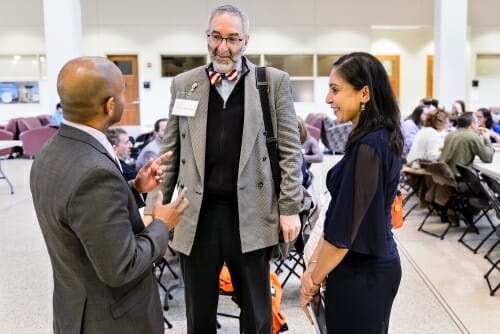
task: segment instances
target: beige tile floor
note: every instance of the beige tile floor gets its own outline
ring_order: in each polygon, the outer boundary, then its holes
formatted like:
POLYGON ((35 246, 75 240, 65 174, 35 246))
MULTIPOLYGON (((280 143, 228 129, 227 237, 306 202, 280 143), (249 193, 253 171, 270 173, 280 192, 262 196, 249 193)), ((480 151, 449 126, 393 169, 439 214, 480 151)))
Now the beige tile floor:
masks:
MULTIPOLYGON (((476 255, 456 241, 463 228, 452 229, 443 241, 417 231, 418 224, 426 210, 417 210, 410 215, 402 229, 395 231, 402 259, 403 276, 399 293, 394 303, 390 333, 469 333, 486 334, 500 333, 500 291, 495 297, 490 297, 483 275, 490 266, 483 256, 489 245, 484 245, 476 255)), ((50 264, 33 209, 29 189, 29 173, 32 161, 25 159, 2 160, 2 167, 13 183, 15 194, 11 195, 5 180, 0 180, 0 222, 2 229, 0 236, 0 333, 51 333, 51 297, 52 281, 50 264)), ((285 286, 282 306, 289 328, 288 333, 314 333, 297 305, 299 286, 297 279, 293 279, 285 286)), ((173 298, 170 302, 170 310, 164 313, 173 324, 173 329, 166 329, 165 333, 185 333, 184 306, 181 288, 172 291, 173 298)), ((333 163, 334 157, 329 156, 321 166, 314 166, 316 193, 323 189, 324 173, 333 163)), ((238 333, 236 321, 221 317, 221 333, 238 333)), ((221 303, 221 309, 237 310, 225 296, 221 303)), ((176 282, 166 275, 164 282, 169 285, 176 282)))

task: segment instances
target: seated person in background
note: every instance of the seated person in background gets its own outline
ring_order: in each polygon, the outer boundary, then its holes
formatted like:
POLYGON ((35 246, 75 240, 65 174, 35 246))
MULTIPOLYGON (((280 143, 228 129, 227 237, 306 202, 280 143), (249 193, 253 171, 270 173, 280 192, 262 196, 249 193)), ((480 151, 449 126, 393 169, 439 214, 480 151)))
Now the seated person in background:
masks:
POLYGON ((478 127, 481 128, 485 128, 491 130, 490 133, 490 139, 492 143, 496 143, 500 142, 500 125, 498 125, 494 124, 491 112, 486 108, 480 108, 476 111, 475 115, 478 123, 478 127))
POLYGON ((444 110, 438 109, 429 112, 424 123, 424 127, 417 133, 414 139, 413 144, 407 156, 407 162, 409 163, 417 159, 438 160, 441 154, 445 137, 443 133, 449 124, 448 115, 444 110))
POLYGON ((496 112, 492 110, 491 113, 491 118, 493 121, 493 125, 494 129, 499 129, 494 131, 500 133, 500 114, 494 113, 496 112))
POLYGON ((425 97, 420 100, 420 104, 425 105, 423 106, 428 107, 429 111, 432 111, 439 108, 439 102, 438 100, 434 98, 425 97))
POLYGON ((466 111, 465 104, 463 100, 456 100, 452 105, 450 112, 450 117, 451 129, 454 130, 457 128, 457 123, 458 117, 466 111))
POLYGON ((404 138, 403 155, 405 156, 408 154, 413 143, 414 138, 423 125, 429 108, 422 104, 417 106, 411 114, 402 122, 401 129, 404 138))
POLYGON ((299 117, 297 117, 298 122, 299 136, 303 153, 303 157, 308 169, 312 163, 318 163, 323 161, 323 153, 320 147, 318 141, 314 137, 310 136, 309 132, 304 121, 299 117))
POLYGON ((127 181, 132 180, 137 176, 137 172, 134 167, 125 162, 129 159, 132 146, 130 139, 126 131, 122 128, 116 127, 118 128, 111 128, 106 131, 106 136, 109 142, 111 143, 113 150, 118 158, 121 166, 123 175, 127 181))
POLYGON ((56 110, 51 116, 51 125, 58 126, 60 126, 61 123, 63 118, 63 110, 61 104, 62 103, 57 103, 56 106, 56 110))
POLYGON ((153 140, 146 145, 141 151, 139 155, 136 160, 136 164, 135 166, 137 171, 151 158, 155 159, 158 157, 159 151, 161 147, 167 122, 167 118, 161 118, 156 121, 154 125, 153 140))
POLYGON ((494 149, 489 138, 490 134, 490 130, 476 126, 478 125, 473 112, 466 112, 458 117, 457 122, 458 127, 456 131, 448 133, 445 139, 443 150, 439 160, 447 164, 453 172, 455 176, 460 176, 456 168, 457 163, 462 164, 467 166, 471 166, 476 155, 484 162, 491 162, 494 154, 494 149))

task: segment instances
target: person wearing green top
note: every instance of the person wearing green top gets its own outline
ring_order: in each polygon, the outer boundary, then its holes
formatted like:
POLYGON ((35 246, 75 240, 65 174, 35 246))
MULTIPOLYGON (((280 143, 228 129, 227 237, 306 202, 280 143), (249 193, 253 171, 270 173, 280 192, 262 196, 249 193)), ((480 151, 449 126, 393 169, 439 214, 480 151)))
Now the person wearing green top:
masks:
POLYGON ((456 164, 471 166, 476 155, 484 162, 492 162, 494 153, 494 149, 491 143, 488 129, 478 127, 474 114, 471 112, 465 112, 457 119, 457 130, 448 134, 445 139, 443 150, 441 154, 440 161, 445 162, 457 177, 461 175, 456 168, 456 164))

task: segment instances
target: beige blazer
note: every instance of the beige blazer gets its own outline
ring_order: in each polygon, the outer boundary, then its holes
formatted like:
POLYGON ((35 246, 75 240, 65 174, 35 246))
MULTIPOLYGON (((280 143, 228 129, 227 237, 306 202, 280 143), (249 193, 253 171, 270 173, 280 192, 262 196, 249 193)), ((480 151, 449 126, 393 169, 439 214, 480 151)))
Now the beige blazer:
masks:
MULTIPOLYGON (((259 95, 256 85, 255 65, 247 61, 250 72, 241 80, 245 80, 244 109, 245 110, 237 187, 239 218, 242 252, 248 252, 278 244, 279 230, 279 214, 288 215, 296 214, 301 210, 302 190, 301 160, 297 121, 291 94, 289 74, 274 68, 268 68, 269 98, 273 125, 278 144, 282 180, 281 185, 279 203, 276 198, 265 139, 265 132, 259 95)), ((175 77, 172 83, 170 113, 161 152, 172 151, 174 156, 166 161, 166 181, 161 187, 164 194, 164 201, 169 201, 176 186, 187 187, 190 206, 184 213, 179 224, 175 228, 173 247, 184 254, 189 255, 194 241, 204 190, 204 186, 207 118, 210 83, 205 70, 206 66, 201 66, 175 77), (199 101, 194 117, 175 116, 172 112, 177 97, 199 101)), ((144 213, 151 213, 151 206, 149 202, 144 213)))

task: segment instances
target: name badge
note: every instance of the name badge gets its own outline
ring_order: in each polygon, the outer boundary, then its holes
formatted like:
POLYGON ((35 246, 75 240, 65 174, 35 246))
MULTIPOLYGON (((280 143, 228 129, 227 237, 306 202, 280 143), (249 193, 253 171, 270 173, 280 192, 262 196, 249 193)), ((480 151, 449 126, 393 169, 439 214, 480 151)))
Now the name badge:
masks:
POLYGON ((194 117, 196 112, 196 111, 199 101, 195 100, 191 100, 179 98, 178 97, 175 101, 173 109, 172 114, 177 116, 194 117))

